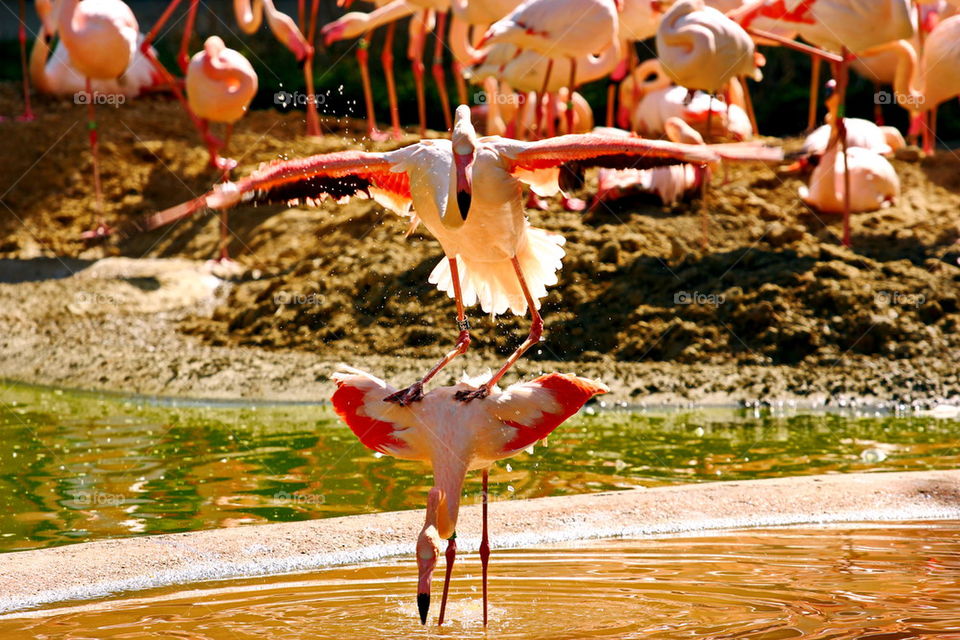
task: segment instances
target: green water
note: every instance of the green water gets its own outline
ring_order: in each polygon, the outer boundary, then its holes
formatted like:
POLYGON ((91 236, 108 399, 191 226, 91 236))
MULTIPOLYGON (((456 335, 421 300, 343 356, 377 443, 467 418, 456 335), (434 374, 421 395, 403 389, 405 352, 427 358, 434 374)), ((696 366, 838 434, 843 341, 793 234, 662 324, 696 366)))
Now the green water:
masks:
MULTIPOLYGON (((314 405, 263 405, 172 403, 4 384, 0 389, 0 551, 39 548, 103 538, 310 519, 377 511, 421 507, 432 478, 420 463, 393 460, 366 450, 326 407, 314 405)), ((930 418, 817 414, 775 414, 744 410, 705 410, 661 412, 598 411, 591 407, 567 423, 531 455, 525 452, 490 472, 492 499, 525 498, 681 483, 835 472, 911 470, 956 468, 960 460, 960 422, 930 418)), ((478 500, 480 478, 470 476, 465 490, 467 503, 478 500)))

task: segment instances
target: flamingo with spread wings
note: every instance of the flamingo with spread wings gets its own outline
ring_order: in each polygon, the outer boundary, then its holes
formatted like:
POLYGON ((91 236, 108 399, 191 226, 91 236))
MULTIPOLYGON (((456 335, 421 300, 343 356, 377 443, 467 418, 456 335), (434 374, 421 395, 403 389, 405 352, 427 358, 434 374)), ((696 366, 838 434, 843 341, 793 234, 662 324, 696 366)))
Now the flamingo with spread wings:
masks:
POLYGON ((647 168, 685 163, 708 164, 720 160, 777 162, 783 158, 782 150, 755 145, 692 145, 607 135, 576 134, 530 142, 498 137, 477 137, 470 120, 470 108, 463 104, 457 108, 451 140, 431 139, 392 151, 376 153, 348 151, 268 164, 245 179, 223 184, 203 196, 147 218, 142 225, 152 229, 207 207, 221 210, 243 203, 293 202, 366 195, 402 215, 412 215, 414 226, 421 221, 440 243, 446 256, 431 273, 429 281, 456 300, 459 335, 456 346, 419 381, 391 397, 404 406, 422 398, 423 385, 470 345, 470 336, 464 308, 479 302, 485 313, 502 314, 509 310, 520 316, 529 312, 533 321, 528 337, 486 384, 461 396, 464 401, 485 397, 515 361, 541 338, 543 322, 538 310, 547 286, 555 284, 563 255, 563 237, 531 226, 525 216, 521 184, 528 183, 538 195, 547 196, 577 184, 588 167, 647 168))
POLYGON ((602 383, 568 374, 549 373, 530 381, 512 385, 503 391, 493 386, 488 397, 465 406, 458 398, 489 386, 481 379, 465 379, 457 384, 433 389, 416 405, 403 407, 388 402, 397 391, 383 381, 362 371, 345 367, 332 376, 338 387, 332 398, 333 408, 367 448, 402 459, 428 462, 434 471, 434 486, 428 494, 426 520, 417 540, 418 588, 417 601, 421 622, 425 625, 430 603, 431 579, 437 563, 440 541, 447 540, 446 571, 439 621, 443 623, 451 573, 456 554, 455 533, 463 484, 468 471, 481 469, 483 481, 483 521, 480 551, 482 570, 484 626, 487 622, 487 570, 490 551, 488 538, 487 505, 488 469, 495 461, 511 457, 546 437, 594 396, 608 390, 602 383))

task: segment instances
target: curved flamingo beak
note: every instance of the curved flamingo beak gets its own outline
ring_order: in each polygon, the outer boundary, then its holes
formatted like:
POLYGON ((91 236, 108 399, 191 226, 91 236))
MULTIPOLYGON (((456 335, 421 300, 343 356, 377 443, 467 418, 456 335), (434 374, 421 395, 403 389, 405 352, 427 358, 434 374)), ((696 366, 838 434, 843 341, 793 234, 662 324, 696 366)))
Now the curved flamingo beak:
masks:
POLYGON ((418 571, 417 605, 421 623, 425 625, 430 605, 431 583, 433 573, 437 563, 438 551, 437 544, 433 538, 437 535, 434 527, 427 527, 419 536, 416 548, 418 571))

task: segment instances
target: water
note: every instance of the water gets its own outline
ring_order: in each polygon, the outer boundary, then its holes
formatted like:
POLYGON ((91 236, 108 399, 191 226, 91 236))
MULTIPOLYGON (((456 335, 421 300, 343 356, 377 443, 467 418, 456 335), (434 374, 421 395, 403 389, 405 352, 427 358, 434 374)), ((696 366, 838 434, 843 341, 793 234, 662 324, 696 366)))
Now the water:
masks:
MULTIPOLYGON (((194 530, 422 507, 432 479, 421 464, 381 457, 364 448, 328 408, 315 405, 275 405, 159 403, 138 399, 10 385, 0 389, 0 551, 30 549, 111 537, 194 530)), ((834 472, 956 468, 960 462, 960 422, 919 417, 767 414, 755 411, 716 410, 662 413, 588 412, 560 427, 547 446, 497 465, 490 475, 492 495, 529 498, 645 486, 834 472)), ((470 475, 465 491, 471 502, 480 493, 479 477, 470 475)))
MULTIPOLYGON (((428 628, 420 627, 415 604, 416 570, 412 558, 318 572, 162 589, 114 599, 0 617, 0 637, 56 640, 185 638, 206 640, 446 637, 450 638, 591 638, 805 640, 856 640, 960 639, 960 522, 916 522, 757 530, 645 540, 614 540, 493 553, 491 564, 491 621, 486 636, 482 628, 478 557, 463 555, 455 567, 445 627, 436 629, 437 595, 428 628)), ((434 580, 434 593, 441 592, 440 570, 434 580)))

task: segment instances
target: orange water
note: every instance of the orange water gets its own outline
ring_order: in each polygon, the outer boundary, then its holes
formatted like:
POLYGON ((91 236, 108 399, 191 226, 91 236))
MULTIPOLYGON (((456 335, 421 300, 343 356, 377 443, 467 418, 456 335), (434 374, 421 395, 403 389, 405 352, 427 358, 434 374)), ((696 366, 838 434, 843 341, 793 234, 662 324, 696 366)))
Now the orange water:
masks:
POLYGON ((491 563, 491 624, 485 636, 482 626, 478 556, 465 554, 456 565, 445 627, 435 627, 443 566, 436 574, 430 625, 421 628, 415 612, 415 565, 413 558, 278 577, 228 581, 145 592, 113 599, 33 612, 27 617, 0 617, 0 638, 83 639, 135 639, 188 638, 194 640, 369 638, 658 638, 861 640, 960 639, 960 522, 921 522, 755 530, 660 539, 599 541, 526 550, 495 550, 491 563))

